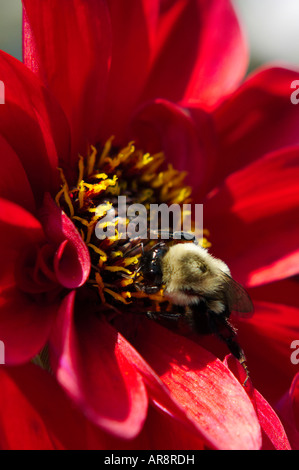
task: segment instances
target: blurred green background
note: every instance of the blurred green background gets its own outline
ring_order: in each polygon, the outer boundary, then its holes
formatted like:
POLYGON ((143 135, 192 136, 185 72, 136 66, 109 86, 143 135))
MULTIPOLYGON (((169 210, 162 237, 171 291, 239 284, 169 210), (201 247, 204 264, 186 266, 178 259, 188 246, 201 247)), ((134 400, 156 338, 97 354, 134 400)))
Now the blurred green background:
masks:
MULTIPOLYGON (((286 65, 299 66, 299 0, 232 0, 238 12, 250 45, 250 70, 264 63, 276 61, 282 62, 286 65)), ((22 59, 21 46, 21 38, 22 34, 21 21, 21 0, 0 0, 0 48, 16 57, 20 60, 22 59)), ((118 0, 121 1, 130 1, 128 0, 118 0)))

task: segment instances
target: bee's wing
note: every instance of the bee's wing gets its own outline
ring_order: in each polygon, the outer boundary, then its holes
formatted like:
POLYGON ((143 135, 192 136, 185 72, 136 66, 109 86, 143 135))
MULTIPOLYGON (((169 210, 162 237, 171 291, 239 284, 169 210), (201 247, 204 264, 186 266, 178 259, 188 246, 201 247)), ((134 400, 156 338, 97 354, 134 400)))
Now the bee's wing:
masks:
POLYGON ((241 284, 240 284, 228 275, 222 272, 221 275, 225 284, 225 295, 227 304, 229 311, 233 311, 238 312, 239 316, 244 317, 251 317, 253 313, 254 308, 251 300, 248 294, 241 284))

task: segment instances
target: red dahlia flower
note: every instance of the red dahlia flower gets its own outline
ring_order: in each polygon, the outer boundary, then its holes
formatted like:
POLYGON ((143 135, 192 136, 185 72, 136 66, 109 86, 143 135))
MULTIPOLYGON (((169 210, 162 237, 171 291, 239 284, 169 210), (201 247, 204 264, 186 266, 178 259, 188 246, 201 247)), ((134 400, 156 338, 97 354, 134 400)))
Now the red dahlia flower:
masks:
POLYGON ((273 405, 278 393, 287 389, 293 369, 287 356, 298 324, 292 288, 297 283, 283 280, 297 273, 296 258, 298 225, 294 216, 297 200, 293 193, 298 172, 296 114, 289 100, 289 85, 296 73, 280 68, 260 72, 234 91, 245 73, 247 61, 246 48, 234 13, 228 1, 181 0, 175 1, 130 0, 130 9, 117 0, 24 1, 24 65, 2 52, 0 56, 0 73, 6 87, 6 104, 0 108, 1 150, 0 214, 1 260, 0 340, 4 341, 7 366, 1 369, 1 447, 8 448, 177 448, 260 449, 262 426, 264 447, 287 449, 289 444, 282 425, 266 400, 257 391, 245 390, 229 367, 195 340, 182 337, 145 318, 146 302, 159 306, 160 298, 140 295, 133 290, 136 257, 127 255, 127 248, 111 238, 100 244, 94 245, 95 207, 99 202, 113 205, 113 196, 126 193, 135 201, 186 202, 191 194, 178 170, 189 170, 188 183, 194 188, 194 202, 203 202, 214 253, 229 263, 237 280, 244 282, 257 302, 253 320, 238 322, 253 381, 273 405), (53 376, 28 362, 37 356, 44 366, 49 359, 53 376), (269 297, 269 282, 277 284, 276 299, 269 297), (176 169, 163 167, 161 150, 176 169), (16 419, 24 437, 15 434, 16 419), (290 294, 285 304, 286 284, 290 294), (261 353, 257 354, 257 344, 261 344, 261 353))

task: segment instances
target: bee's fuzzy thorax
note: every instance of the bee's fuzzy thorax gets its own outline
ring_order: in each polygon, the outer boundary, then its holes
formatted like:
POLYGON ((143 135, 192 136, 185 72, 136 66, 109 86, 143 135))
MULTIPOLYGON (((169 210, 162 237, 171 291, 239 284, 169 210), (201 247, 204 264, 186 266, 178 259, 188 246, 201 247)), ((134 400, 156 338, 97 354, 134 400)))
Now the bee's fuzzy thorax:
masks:
MULTIPOLYGON (((222 286, 222 279, 218 276, 219 270, 230 276, 230 271, 227 265, 222 261, 210 255, 206 248, 191 243, 183 243, 171 246, 162 261, 164 290, 165 295, 171 299, 174 303, 182 305, 199 303, 201 296, 212 295, 219 291, 222 286)), ((218 305, 218 309, 220 312, 223 306, 218 305)))

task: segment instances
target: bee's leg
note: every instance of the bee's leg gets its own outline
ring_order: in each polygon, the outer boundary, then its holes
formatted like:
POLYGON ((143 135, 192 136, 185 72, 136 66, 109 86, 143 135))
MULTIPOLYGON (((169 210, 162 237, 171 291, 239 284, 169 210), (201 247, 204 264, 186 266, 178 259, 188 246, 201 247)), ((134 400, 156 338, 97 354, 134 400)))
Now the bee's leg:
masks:
POLYGON ((249 371, 247 367, 245 354, 243 350, 237 341, 237 332, 235 328, 231 325, 227 317, 216 314, 212 311, 208 312, 208 316, 211 332, 215 334, 218 338, 225 342, 228 348, 233 355, 240 363, 244 369, 246 374, 246 378, 243 383, 243 387, 249 379, 249 371))
POLYGON ((143 284, 139 282, 135 282, 134 285, 139 292, 143 292, 147 294, 153 294, 158 293, 161 289, 161 287, 157 286, 148 286, 143 284))
POLYGON ((139 242, 139 243, 132 247, 126 251, 124 252, 124 256, 126 256, 126 257, 130 254, 136 250, 139 250, 137 249, 141 248, 141 252, 143 256, 144 254, 144 244, 143 242, 139 242))
POLYGON ((134 287, 136 287, 136 288, 139 292, 143 292, 144 290, 144 286, 143 284, 138 282, 134 282, 134 287))
MULTIPOLYGON (((156 311, 147 311, 146 316, 150 319, 173 331, 179 331, 180 335, 184 333, 183 326, 184 328, 184 316, 182 313, 178 312, 156 311)), ((187 329, 186 334, 188 331, 187 329)))
POLYGON ((141 286, 141 289, 141 290, 147 294, 153 294, 158 293, 161 289, 161 287, 159 286, 148 286, 144 285, 142 286, 139 283, 139 287, 141 286))
POLYGON ((180 313, 176 313, 163 311, 159 312, 155 311, 156 312, 151 311, 147 311, 146 314, 148 317, 154 320, 166 320, 177 321, 181 319, 183 315, 180 313))

